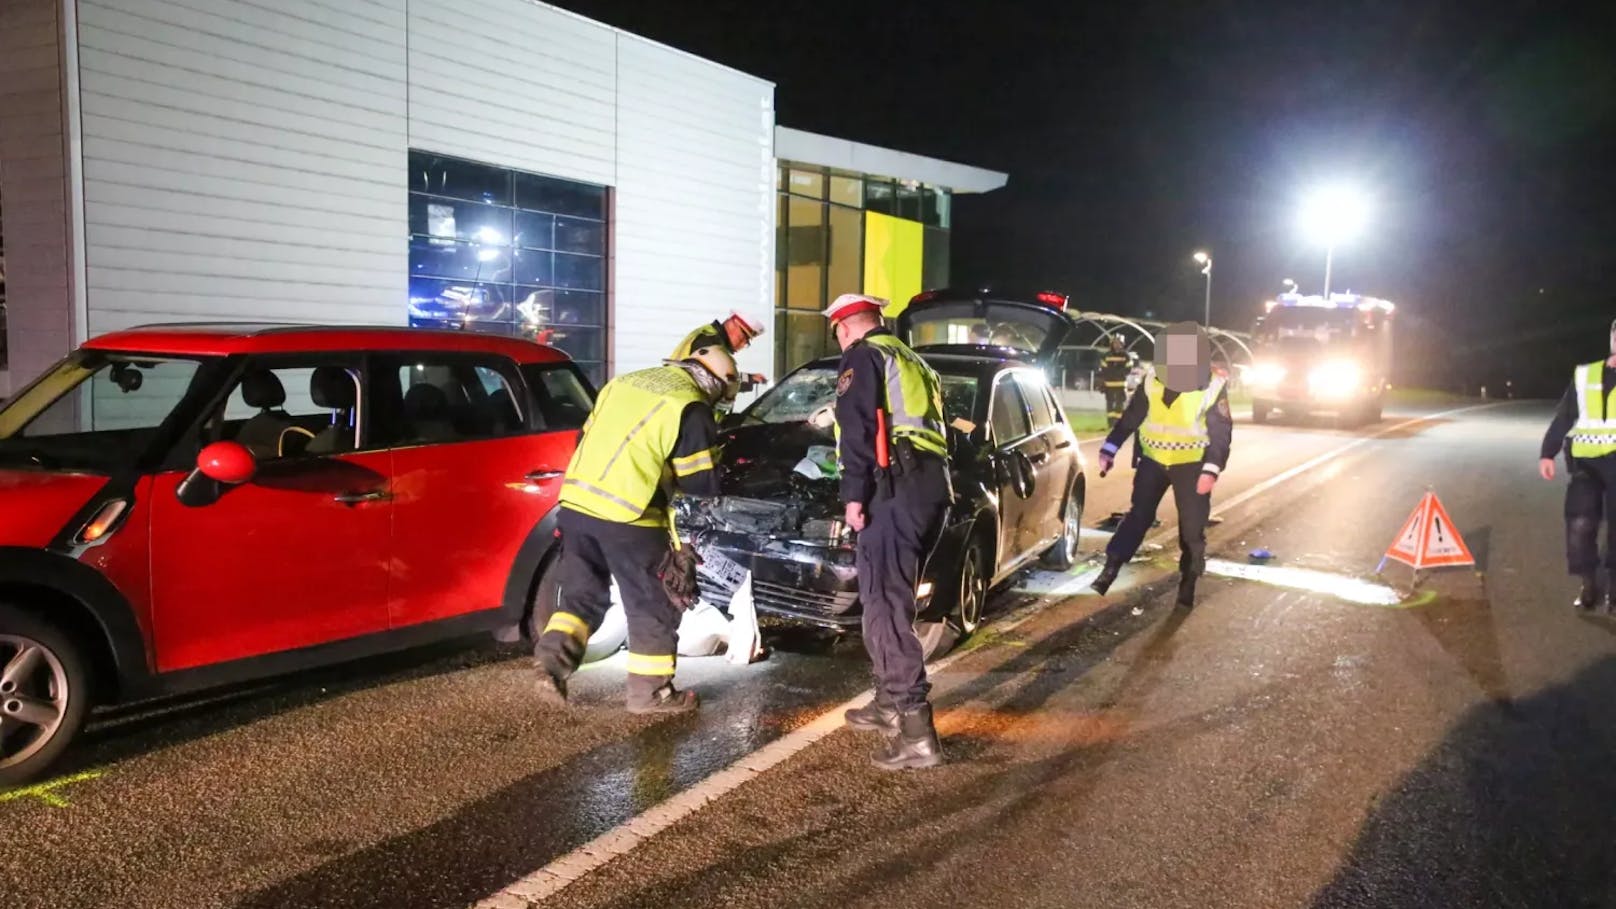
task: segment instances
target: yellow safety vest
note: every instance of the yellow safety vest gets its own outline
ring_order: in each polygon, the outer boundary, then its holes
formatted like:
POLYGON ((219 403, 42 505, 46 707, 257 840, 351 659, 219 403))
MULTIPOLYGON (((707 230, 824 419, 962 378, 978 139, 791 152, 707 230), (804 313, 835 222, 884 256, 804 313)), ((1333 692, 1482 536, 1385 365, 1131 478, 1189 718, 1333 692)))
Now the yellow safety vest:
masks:
POLYGON ((601 392, 568 467, 559 498, 564 507, 613 522, 658 527, 667 523, 666 510, 650 506, 660 486, 675 474, 684 475, 715 467, 718 454, 714 449, 677 459, 669 459, 678 439, 683 411, 690 403, 709 403, 693 379, 682 367, 665 365, 625 374, 610 381, 601 392))
POLYGON ((1616 391, 1610 400, 1606 400, 1603 391, 1605 363, 1600 361, 1578 366, 1574 372, 1574 384, 1578 391, 1578 416, 1568 436, 1571 443, 1570 452, 1574 458, 1594 458, 1616 453, 1616 419, 1611 418, 1612 404, 1616 404, 1616 391))
MULTIPOLYGON (((945 457, 948 451, 943 410, 940 378, 930 366, 898 338, 889 334, 867 335, 863 341, 880 352, 884 364, 885 386, 885 409, 888 415, 888 431, 889 443, 906 438, 915 449, 945 457)), ((840 424, 835 427, 839 453, 840 424)))
POLYGON ((1153 375, 1144 389, 1149 403, 1148 415, 1138 431, 1142 455, 1164 466, 1171 466, 1200 462, 1210 442, 1206 421, 1206 413, 1222 392, 1224 381, 1221 377, 1214 378, 1207 389, 1181 392, 1170 406, 1164 401, 1165 385, 1153 375))
POLYGON ((690 358, 696 349, 695 342, 704 335, 716 335, 720 340, 720 346, 731 353, 735 353, 730 348, 727 335, 721 322, 711 322, 703 325, 686 335, 678 344, 668 359, 679 360, 690 358))

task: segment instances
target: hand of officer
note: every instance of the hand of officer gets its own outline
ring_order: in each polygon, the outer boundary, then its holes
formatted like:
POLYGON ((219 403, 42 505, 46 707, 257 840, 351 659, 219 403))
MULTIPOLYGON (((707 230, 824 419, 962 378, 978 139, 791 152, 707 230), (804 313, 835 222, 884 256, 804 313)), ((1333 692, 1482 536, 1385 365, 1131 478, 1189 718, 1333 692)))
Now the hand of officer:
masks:
POLYGON ((857 532, 861 532, 866 526, 866 518, 863 505, 855 502, 846 504, 844 515, 845 523, 857 532))
POLYGON ((1553 480, 1555 476, 1556 471, 1554 459, 1550 458, 1542 458, 1539 465, 1540 474, 1544 480, 1553 480))
POLYGON ((1197 487, 1197 493, 1200 495, 1210 495, 1213 490, 1218 477, 1212 474, 1203 472, 1198 478, 1197 487))
POLYGON ((1114 463, 1114 457, 1104 452, 1100 452, 1099 459, 1102 475, 1110 471, 1114 463))

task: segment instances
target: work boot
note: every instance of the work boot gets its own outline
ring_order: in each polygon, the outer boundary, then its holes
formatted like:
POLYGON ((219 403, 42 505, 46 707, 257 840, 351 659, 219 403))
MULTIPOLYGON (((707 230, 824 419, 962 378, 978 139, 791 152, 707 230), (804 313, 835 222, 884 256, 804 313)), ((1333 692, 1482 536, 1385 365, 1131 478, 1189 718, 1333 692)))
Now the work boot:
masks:
POLYGON ((847 710, 844 714, 846 725, 854 730, 881 732, 894 735, 899 729, 899 711, 878 697, 865 706, 847 710))
POLYGON ((940 743, 934 727, 932 709, 929 704, 912 711, 901 713, 898 718, 898 727, 895 734, 890 735, 872 757, 872 761, 877 767, 888 770, 917 769, 939 766, 943 760, 940 743))
POLYGON ((1576 609, 1584 611, 1592 611, 1604 602, 1606 598, 1602 596, 1597 574, 1587 574, 1582 577, 1582 586, 1578 598, 1573 602, 1576 609))
POLYGON ((1176 605, 1181 608, 1190 609, 1194 607, 1196 579, 1195 575, 1181 575, 1177 594, 1176 605))
POLYGON ((1098 576, 1091 583, 1090 587, 1098 594, 1105 595, 1116 579, 1124 562, 1118 560, 1108 559, 1106 564, 1098 576))
POLYGON ((564 709, 568 706, 566 679, 557 675, 541 665, 537 668, 535 687, 535 691, 541 702, 546 706, 555 708, 564 709))
POLYGON ((628 699, 627 710, 633 714, 670 714, 691 712, 698 708, 699 700, 695 692, 677 690, 671 681, 654 690, 648 695, 638 696, 631 694, 628 699))

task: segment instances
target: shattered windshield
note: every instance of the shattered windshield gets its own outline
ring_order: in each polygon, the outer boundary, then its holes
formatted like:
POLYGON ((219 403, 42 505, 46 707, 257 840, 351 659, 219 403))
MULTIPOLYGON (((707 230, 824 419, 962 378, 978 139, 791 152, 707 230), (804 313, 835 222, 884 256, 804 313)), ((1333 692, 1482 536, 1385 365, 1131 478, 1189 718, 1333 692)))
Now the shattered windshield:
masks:
MULTIPOLYGON (((832 367, 802 369, 785 379, 756 402, 744 415, 748 423, 777 424, 808 421, 818 410, 835 405, 837 372, 832 367)), ((961 418, 970 419, 975 407, 978 379, 973 375, 944 375, 942 379, 945 415, 948 419, 961 418)))

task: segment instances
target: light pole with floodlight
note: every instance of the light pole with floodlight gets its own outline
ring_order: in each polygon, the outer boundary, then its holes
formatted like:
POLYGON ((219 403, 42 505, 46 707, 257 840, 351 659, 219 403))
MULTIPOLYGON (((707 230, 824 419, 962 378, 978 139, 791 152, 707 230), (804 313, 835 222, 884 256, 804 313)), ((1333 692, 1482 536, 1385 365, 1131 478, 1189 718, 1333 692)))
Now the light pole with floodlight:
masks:
POLYGON ((1350 240, 1365 227, 1369 216, 1368 200, 1349 186, 1334 185, 1315 190, 1303 199, 1300 212, 1301 227, 1314 241, 1326 247, 1326 256, 1323 298, 1329 301, 1333 264, 1333 253, 1337 244, 1350 240))
POLYGON ((1204 323, 1207 328, 1211 328, 1210 317, 1212 270, 1213 263, 1210 254, 1204 251, 1197 251, 1192 255, 1195 262, 1204 266, 1201 273, 1206 277, 1205 290, 1205 304, 1204 323))

